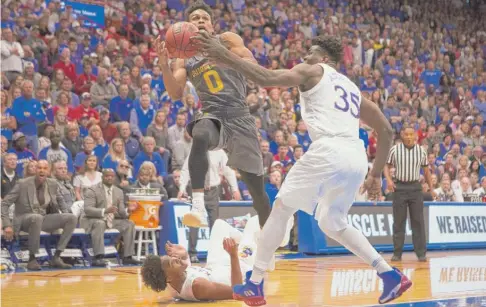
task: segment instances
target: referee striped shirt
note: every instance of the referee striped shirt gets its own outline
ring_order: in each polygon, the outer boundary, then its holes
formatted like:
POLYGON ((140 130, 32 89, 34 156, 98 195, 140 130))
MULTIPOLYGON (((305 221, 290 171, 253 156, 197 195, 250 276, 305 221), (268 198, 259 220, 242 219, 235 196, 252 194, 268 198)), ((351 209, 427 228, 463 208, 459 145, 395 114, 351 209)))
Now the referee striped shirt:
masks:
POLYGON ((387 161, 387 164, 395 166, 395 176, 396 180, 403 182, 415 182, 419 181, 421 168, 428 166, 428 161, 426 152, 421 146, 417 144, 410 148, 407 148, 403 143, 399 143, 401 144, 394 145, 390 150, 387 161))

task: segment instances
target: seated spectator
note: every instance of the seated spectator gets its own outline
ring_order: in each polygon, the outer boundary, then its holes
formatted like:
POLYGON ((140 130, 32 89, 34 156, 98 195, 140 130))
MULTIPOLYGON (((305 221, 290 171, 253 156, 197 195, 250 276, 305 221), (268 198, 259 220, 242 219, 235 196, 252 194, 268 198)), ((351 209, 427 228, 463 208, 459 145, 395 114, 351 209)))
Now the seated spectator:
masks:
POLYGON ((176 121, 175 125, 171 126, 168 130, 168 148, 173 152, 178 141, 184 138, 184 134, 186 130, 185 128, 186 124, 186 120, 187 118, 185 113, 179 113, 181 114, 177 114, 176 121))
POLYGON ((304 151, 302 146, 300 144, 295 146, 294 145, 293 159, 294 163, 298 161, 304 155, 304 151))
POLYGON ((89 128, 89 134, 92 138, 95 143, 95 147, 93 151, 94 153, 97 157, 100 164, 101 166, 101 163, 108 152, 109 148, 109 144, 104 140, 102 133, 102 131, 99 125, 94 125, 89 128))
POLYGON ((55 130, 60 131, 63 138, 65 137, 65 132, 69 122, 68 122, 66 113, 62 112, 63 111, 58 111, 54 118, 54 126, 55 130))
POLYGON ((78 175, 74 176, 73 185, 75 189, 76 199, 79 201, 84 199, 83 195, 85 194, 86 189, 96 185, 100 183, 102 178, 102 174, 98 171, 97 172, 98 166, 98 158, 94 155, 88 155, 85 160, 83 169, 78 172, 78 175))
POLYGON ((68 212, 72 212, 71 208, 76 199, 75 191, 70 179, 71 177, 68 172, 68 168, 66 162, 62 160, 52 162, 52 176, 56 181, 58 185, 61 196, 64 202, 66 208, 68 212))
POLYGON ((92 85, 96 82, 97 78, 92 72, 92 63, 90 59, 85 59, 87 60, 83 60, 83 73, 79 75, 78 75, 77 79, 75 83, 75 91, 78 95, 82 95, 83 93, 88 92, 89 93, 92 85))
POLYGON ((147 95, 142 95, 140 99, 140 105, 133 108, 130 115, 130 127, 133 134, 140 139, 147 134, 147 129, 153 121, 155 116, 155 112, 153 108, 150 104, 150 97, 147 95))
POLYGON ((16 172, 17 162, 17 158, 16 154, 12 153, 8 153, 2 156, 1 184, 1 199, 3 199, 13 188, 17 182, 20 178, 16 172))
POLYGON ((51 145, 43 149, 39 154, 39 159, 46 160, 51 164, 56 161, 61 160, 67 162, 68 172, 74 175, 75 169, 74 171, 74 166, 71 154, 68 150, 60 146, 61 144, 61 135, 59 131, 55 130, 51 132, 50 137, 51 145))
POLYGON ((69 49, 70 48, 63 48, 61 52, 60 57, 58 62, 53 66, 54 70, 61 70, 63 71, 65 76, 69 78, 73 83, 76 81, 76 71, 74 63, 71 63, 71 53, 69 49))
POLYGON ((38 164, 37 172, 35 176, 20 181, 7 196, 3 199, 1 204, 3 235, 7 241, 11 241, 13 237, 21 231, 28 232, 29 261, 26 269, 35 271, 42 270, 36 259, 35 255, 39 252, 41 231, 52 232, 58 229, 63 230, 56 248, 55 254, 50 263, 52 267, 64 269, 71 268, 71 265, 65 264, 61 259, 60 255, 67 245, 76 226, 77 219, 73 214, 69 213, 63 203, 59 203, 63 200, 55 180, 48 178, 50 171, 48 162, 42 159, 38 164), (12 204, 15 204, 14 217, 13 222, 14 228, 12 228, 12 223, 6 213, 12 204))
POLYGON ((91 155, 94 155, 95 142, 94 141, 90 136, 88 136, 84 138, 82 151, 78 152, 78 153, 75 158, 74 163, 74 164, 76 171, 79 171, 85 164, 86 158, 91 155))
POLYGON ((274 155, 270 152, 269 151, 270 145, 269 147, 269 142, 265 140, 262 140, 260 143, 260 147, 262 154, 264 169, 265 174, 269 172, 268 171, 271 165, 274 160, 274 155))
POLYGON ((116 170, 118 167, 119 162, 126 159, 125 149, 124 145, 123 140, 119 138, 115 138, 111 143, 109 150, 104 159, 103 158, 102 167, 103 169, 108 168, 110 168, 116 170))
POLYGON ((470 196, 473 192, 471 187, 470 180, 467 176, 466 176, 461 179, 460 180, 460 185, 457 189, 453 189, 455 196, 457 202, 461 202, 470 201, 470 196))
POLYGON ((62 82, 61 87, 59 90, 53 92, 52 95, 52 102, 56 102, 60 100, 59 99, 58 97, 61 92, 65 93, 69 99, 69 106, 75 108, 73 107, 78 107, 80 104, 80 99, 78 95, 72 92, 73 84, 73 82, 67 77, 66 76, 62 82))
MULTIPOLYGON (((177 198, 179 194, 180 188, 180 184, 181 172, 179 169, 175 169, 172 173, 172 175, 169 181, 165 184, 169 199, 177 198)), ((192 194, 188 192, 184 192, 190 195, 192 194)))
POLYGON ((164 110, 158 110, 155 115, 154 120, 148 127, 146 135, 154 138, 156 142, 156 147, 155 151, 159 152, 166 163, 166 169, 169 169, 169 164, 171 157, 170 151, 169 151, 167 146, 168 140, 168 128, 166 114, 164 110))
POLYGON ((83 143, 83 139, 80 137, 79 132, 79 128, 76 122, 72 123, 68 123, 67 128, 66 126, 65 136, 62 141, 62 146, 64 146, 70 153, 73 160, 74 161, 77 154, 82 151, 83 143))
POLYGON ((133 161, 134 176, 138 178, 138 172, 143 162, 148 161, 152 162, 156 169, 156 175, 158 178, 159 182, 163 182, 162 178, 167 176, 167 171, 165 168, 165 163, 159 153, 154 151, 155 149, 155 141, 153 137, 144 137, 142 143, 142 151, 140 151, 133 161))
POLYGON ((110 122, 110 113, 107 108, 103 108, 100 112, 100 120, 99 125, 101 129, 103 138, 107 143, 111 143, 111 142, 114 138, 118 137, 118 131, 115 125, 110 122))
POLYGON ((187 131, 185 131, 184 136, 181 140, 177 141, 173 150, 172 159, 172 167, 175 168, 181 169, 190 153, 192 145, 192 138, 187 131))
POLYGON ((60 91, 55 100, 56 104, 53 108, 53 113, 55 117, 59 111, 61 111, 65 114, 69 114, 73 109, 71 102, 71 99, 67 93, 63 91, 60 91))
POLYGON ((282 130, 277 130, 274 135, 274 140, 270 142, 270 146, 269 151, 274 155, 276 155, 278 152, 279 145, 283 144, 285 143, 284 134, 282 130))
POLYGON ((164 201, 168 200, 168 194, 164 186, 157 181, 157 176, 154 172, 155 165, 151 162, 146 161, 142 163, 138 172, 137 181, 130 187, 134 189, 139 188, 143 188, 158 189, 161 196, 161 200, 164 201))
POLYGON ((280 161, 284 166, 292 160, 289 155, 289 146, 285 143, 283 143, 279 145, 278 149, 278 153, 273 157, 274 161, 280 161))
POLYGON ((27 144, 25 136, 22 132, 15 132, 12 138, 13 142, 13 147, 7 151, 8 153, 12 153, 16 154, 17 158, 17 163, 16 172, 19 177, 23 178, 24 168, 24 164, 32 160, 37 160, 36 156, 31 150, 27 149, 27 144))
POLYGON ((122 122, 118 123, 118 128, 119 134, 123 141, 124 141, 125 147, 125 152, 128 160, 131 161, 137 156, 140 151, 140 144, 137 139, 131 136, 131 132, 129 123, 127 122, 122 122))
POLYGON ((51 145, 50 134, 54 131, 55 131, 54 125, 50 124, 43 124, 41 130, 40 128, 41 134, 43 136, 39 137, 38 147, 39 149, 39 153, 44 149, 50 146, 51 145))
POLYGON ((131 166, 127 160, 119 160, 118 163, 116 170, 115 185, 124 191, 124 193, 129 193, 130 184, 134 179, 132 175, 132 173, 131 166))
POLYGON ((280 188, 282 183, 282 174, 280 171, 276 170, 271 172, 269 178, 269 182, 265 184, 265 188, 266 192, 269 197, 270 203, 273 207, 273 204, 280 188))
POLYGON ((81 97, 81 102, 79 106, 75 108, 71 109, 67 115, 70 121, 80 121, 82 117, 87 117, 89 120, 88 126, 100 123, 99 122, 99 115, 97 111, 90 106, 92 102, 90 93, 84 93, 81 97))
POLYGON ((486 196, 486 177, 482 177, 484 178, 481 178, 481 183, 479 188, 475 189, 473 193, 481 197, 482 197, 486 196))
POLYGON ((132 258, 134 252, 135 224, 128 219, 129 213, 135 210, 139 206, 135 203, 128 204, 128 208, 125 208, 124 195, 122 190, 114 186, 115 176, 115 171, 111 169, 103 169, 102 181, 95 185, 87 189, 84 204, 84 210, 80 224, 91 236, 93 248, 94 258, 92 266, 104 267, 106 264, 103 259, 105 254, 104 245, 104 233, 106 229, 116 229, 120 231, 124 243, 123 260, 123 265, 136 265, 141 263, 132 258))
POLYGON ((129 86, 125 84, 119 85, 119 96, 114 97, 110 102, 109 110, 112 116, 111 119, 112 122, 117 122, 124 121, 128 122, 130 119, 130 115, 133 108, 133 100, 128 97, 129 91, 129 86))
POLYGON ((24 164, 24 170, 22 176, 23 179, 30 177, 35 176, 37 172, 37 164, 38 164, 37 160, 30 160, 24 164))
POLYGON ((90 93, 93 99, 93 104, 95 107, 102 106, 106 108, 110 108, 110 102, 114 97, 118 96, 117 90, 114 84, 108 81, 108 71, 104 68, 99 68, 98 74, 96 82, 91 86, 90 93))

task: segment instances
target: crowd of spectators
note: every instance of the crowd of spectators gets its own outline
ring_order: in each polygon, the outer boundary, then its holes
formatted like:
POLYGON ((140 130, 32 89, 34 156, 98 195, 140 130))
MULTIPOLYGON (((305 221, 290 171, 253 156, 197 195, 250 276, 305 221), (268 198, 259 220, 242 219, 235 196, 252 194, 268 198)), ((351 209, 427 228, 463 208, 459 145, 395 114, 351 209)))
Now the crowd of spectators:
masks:
MULTIPOLYGON (((34 175, 38 158, 52 162, 65 160, 70 177, 65 183, 74 185, 74 200, 83 200, 83 189, 102 181, 101 168, 116 169, 116 184, 122 187, 134 182, 144 161, 151 161, 156 169, 151 179, 165 185, 170 197, 177 197, 181 168, 191 149, 191 139, 184 129, 198 111, 201 103, 193 86, 188 82, 182 100, 174 101, 167 95, 152 42, 159 35, 162 39, 172 23, 184 20, 184 10, 193 0, 114 0, 101 3, 105 7, 106 25, 105 29, 83 27, 85 19, 59 1, 2 1, 1 26, 1 101, 2 199, 19 179, 34 175)), ((424 191, 435 189, 439 201, 463 201, 466 193, 486 194, 486 132, 484 124, 486 117, 486 19, 482 17, 485 11, 478 1, 362 0, 345 0, 217 1, 207 1, 214 9, 214 27, 217 34, 226 31, 238 32, 259 63, 272 69, 291 68, 302 61, 314 36, 321 34, 341 36, 345 56, 339 68, 360 87, 364 96, 376 103, 388 118, 398 136, 403 125, 408 124, 416 128, 418 142, 427 149, 434 187, 424 186, 424 191)), ((262 88, 248 80, 247 102, 259 128, 264 165, 268 176, 267 191, 272 201, 291 166, 304 154, 312 143, 300 115, 298 88, 262 88)), ((376 134, 364 125, 359 129, 371 163, 376 151, 376 134)), ((240 179, 239 187, 243 200, 251 200, 247 187, 240 179)), ((230 200, 232 193, 227 182, 222 190, 222 199, 230 200)), ((384 196, 388 193, 385 181, 384 196)))

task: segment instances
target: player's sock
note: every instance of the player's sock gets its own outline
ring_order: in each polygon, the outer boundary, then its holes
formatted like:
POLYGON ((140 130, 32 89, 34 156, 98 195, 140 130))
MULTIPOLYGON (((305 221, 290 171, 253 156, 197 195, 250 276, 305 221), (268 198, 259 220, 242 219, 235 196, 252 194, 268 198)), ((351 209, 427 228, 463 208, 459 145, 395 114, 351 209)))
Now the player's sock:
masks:
POLYGON ((193 192, 193 195, 192 206, 199 211, 204 211, 205 207, 204 206, 204 192, 193 192))
POLYGON ((319 225, 324 232, 330 237, 341 244, 353 253, 371 266, 378 271, 379 274, 392 270, 391 266, 386 262, 383 258, 373 247, 362 233, 355 228, 349 225, 346 226, 346 228, 340 231, 332 231, 328 229, 323 225, 322 226, 320 222, 319 225))
POLYGON ((257 244, 257 250, 255 263, 252 275, 250 279, 252 283, 259 284, 263 280, 264 274, 268 267, 276 250, 278 249, 284 237, 287 227, 288 220, 292 217, 296 210, 286 206, 282 203, 280 199, 276 199, 275 203, 268 219, 260 234, 257 244))

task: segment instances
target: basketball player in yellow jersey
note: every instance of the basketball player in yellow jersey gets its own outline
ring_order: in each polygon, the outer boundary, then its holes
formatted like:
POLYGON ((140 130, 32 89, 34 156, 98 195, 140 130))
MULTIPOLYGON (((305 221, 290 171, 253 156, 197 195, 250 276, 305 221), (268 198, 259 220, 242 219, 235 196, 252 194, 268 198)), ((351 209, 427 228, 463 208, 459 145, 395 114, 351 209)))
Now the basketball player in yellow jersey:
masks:
MULTIPOLYGON (((176 59, 173 69, 170 68, 167 50, 162 42, 157 41, 156 46, 159 59, 159 65, 162 71, 164 83, 170 96, 173 100, 182 99, 187 79, 193 84, 202 103, 202 112, 185 128, 194 140, 189 158, 189 171, 193 192, 192 207, 191 212, 185 215, 183 219, 184 224, 191 227, 200 227, 207 226, 207 211, 205 207, 204 193, 206 177, 208 170, 208 151, 224 148, 228 151, 228 165, 239 170, 243 180, 247 185, 253 200, 253 206, 258 213, 260 225, 262 228, 270 213, 270 207, 269 200, 264 188, 264 176, 262 157, 254 118, 250 114, 249 109, 246 103, 247 82, 245 77, 237 71, 229 68, 217 67, 210 64, 207 58, 200 54, 188 59, 176 59)), ((195 25, 199 30, 213 34, 212 15, 211 8, 202 1, 197 1, 187 9, 187 21, 195 25)), ((236 34, 227 31, 217 38, 233 53, 241 58, 252 62, 256 62, 251 52, 244 46, 242 38, 236 34)))

